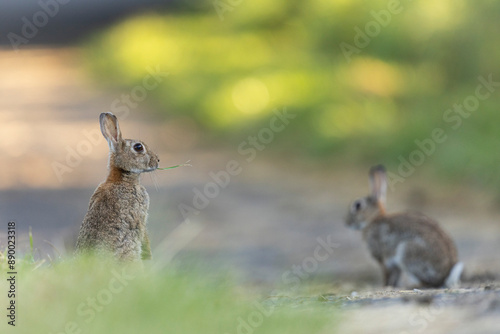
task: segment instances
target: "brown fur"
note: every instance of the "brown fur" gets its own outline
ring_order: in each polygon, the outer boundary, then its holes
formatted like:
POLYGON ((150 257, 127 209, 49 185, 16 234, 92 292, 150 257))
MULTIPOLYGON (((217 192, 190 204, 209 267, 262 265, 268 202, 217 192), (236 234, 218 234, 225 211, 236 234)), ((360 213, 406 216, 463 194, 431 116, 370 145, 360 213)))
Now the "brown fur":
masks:
POLYGON ((158 166, 159 158, 142 141, 127 139, 122 139, 116 117, 110 113, 103 113, 100 117, 101 130, 110 147, 109 166, 109 174, 106 180, 100 184, 90 199, 88 211, 82 223, 77 242, 76 247, 78 253, 87 252, 110 253, 117 259, 127 261, 137 261, 151 258, 151 251, 146 227, 149 204, 149 196, 146 190, 140 183, 140 173, 155 170, 158 166), (144 149, 138 152, 133 148, 137 144, 141 144, 144 149))
POLYGON ((444 285, 452 269, 457 263, 457 252, 452 239, 439 227, 438 223, 423 214, 413 213, 400 213, 386 216, 384 207, 386 182, 385 175, 385 169, 381 166, 376 166, 369 172, 372 186, 372 195, 356 200, 352 205, 346 220, 346 224, 353 229, 359 229, 363 231, 363 236, 372 255, 381 266, 384 276, 384 285, 397 286, 403 272, 418 281, 419 285, 426 287, 440 287, 444 285))

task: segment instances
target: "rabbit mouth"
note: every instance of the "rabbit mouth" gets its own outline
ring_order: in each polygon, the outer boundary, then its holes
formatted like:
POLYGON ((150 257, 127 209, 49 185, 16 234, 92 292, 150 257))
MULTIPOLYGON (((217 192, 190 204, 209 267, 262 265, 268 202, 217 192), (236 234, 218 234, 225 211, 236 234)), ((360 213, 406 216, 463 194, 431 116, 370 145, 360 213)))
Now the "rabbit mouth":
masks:
POLYGON ((141 174, 139 173, 151 172, 156 170, 156 168, 152 167, 148 167, 150 168, 140 169, 133 169, 129 170, 130 173, 141 174))
POLYGON ((345 219, 345 224, 347 228, 354 230, 362 230, 369 224, 365 221, 358 221, 348 217, 348 218, 345 219))
POLYGON ((352 230, 357 230, 355 231, 363 230, 364 228, 364 224, 355 224, 351 225, 348 225, 346 226, 352 230))

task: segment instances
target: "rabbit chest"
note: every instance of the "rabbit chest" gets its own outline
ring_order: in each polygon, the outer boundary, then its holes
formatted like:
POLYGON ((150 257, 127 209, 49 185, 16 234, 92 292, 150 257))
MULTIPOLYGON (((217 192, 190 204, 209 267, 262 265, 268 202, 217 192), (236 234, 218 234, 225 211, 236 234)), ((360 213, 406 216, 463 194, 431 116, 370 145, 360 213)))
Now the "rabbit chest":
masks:
POLYGON ((118 194, 117 210, 119 221, 121 225, 121 228, 128 229, 132 231, 136 231, 141 235, 145 232, 148 211, 149 207, 149 196, 145 188, 141 185, 136 185, 132 187, 127 187, 124 189, 118 189, 118 194))

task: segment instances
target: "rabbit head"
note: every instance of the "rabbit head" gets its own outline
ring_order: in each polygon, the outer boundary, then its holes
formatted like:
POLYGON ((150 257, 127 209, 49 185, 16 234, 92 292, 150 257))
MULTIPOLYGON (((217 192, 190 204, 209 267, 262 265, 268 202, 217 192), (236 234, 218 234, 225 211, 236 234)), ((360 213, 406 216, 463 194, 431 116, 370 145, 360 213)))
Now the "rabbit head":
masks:
POLYGON ((100 125, 101 131, 108 143, 110 151, 109 162, 109 166, 111 169, 116 168, 124 172, 140 174, 140 173, 153 171, 157 169, 159 161, 158 157, 154 152, 150 150, 144 142, 132 139, 122 139, 122 137, 116 116, 108 112, 100 114, 100 125))
POLYGON ((379 216, 385 215, 385 205, 387 185, 387 180, 385 167, 381 165, 378 165, 371 168, 369 174, 371 191, 370 195, 358 199, 353 202, 350 207, 346 219, 346 225, 350 228, 357 230, 362 230, 372 221, 379 216))

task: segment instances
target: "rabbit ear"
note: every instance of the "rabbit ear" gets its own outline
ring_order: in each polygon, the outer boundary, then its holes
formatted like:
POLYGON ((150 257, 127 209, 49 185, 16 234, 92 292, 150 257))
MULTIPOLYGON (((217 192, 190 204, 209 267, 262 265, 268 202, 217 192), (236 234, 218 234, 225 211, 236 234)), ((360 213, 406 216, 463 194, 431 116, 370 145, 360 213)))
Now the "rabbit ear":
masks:
POLYGON ((111 113, 107 112, 108 113, 100 113, 100 122, 101 132, 108 142, 109 147, 112 152, 116 152, 118 145, 122 140, 121 134, 116 116, 111 113))
POLYGON ((369 173, 370 177, 370 180, 372 195, 377 201, 381 209, 381 210, 385 210, 387 186, 386 168, 382 165, 378 165, 371 168, 369 173))

